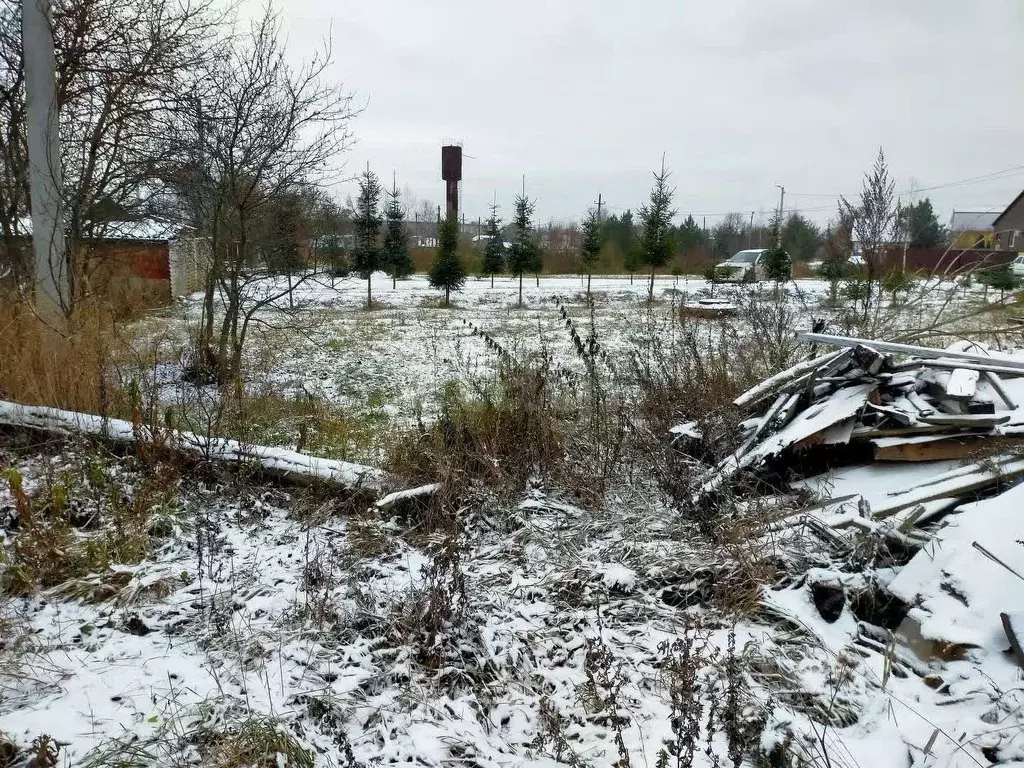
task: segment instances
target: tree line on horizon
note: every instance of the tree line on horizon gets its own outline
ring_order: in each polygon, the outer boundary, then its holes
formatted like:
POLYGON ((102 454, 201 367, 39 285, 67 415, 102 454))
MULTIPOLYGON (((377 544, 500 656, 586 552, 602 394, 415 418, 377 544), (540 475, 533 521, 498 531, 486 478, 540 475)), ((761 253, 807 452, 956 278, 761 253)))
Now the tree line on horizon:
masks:
MULTIPOLYGON (((703 263, 724 259, 745 248, 767 248, 769 262, 784 256, 776 271, 788 273, 789 263, 828 258, 826 246, 845 225, 842 214, 823 228, 797 211, 788 213, 780 221, 778 213, 766 224, 739 213, 728 214, 708 229, 689 214, 676 224, 676 211, 671 207, 674 190, 667 185, 671 173, 663 167, 654 173, 654 182, 648 201, 638 207, 636 214, 630 209, 603 217, 592 207, 578 225, 549 223, 545 229, 534 223, 536 203, 523 193, 515 196, 513 216, 506 224, 499 215, 499 206, 492 202, 488 217, 477 225, 481 247, 466 248, 467 231, 458 221, 443 219, 437 211, 436 236, 430 240, 434 257, 427 271, 432 286, 445 291, 445 304, 449 304, 451 292, 461 289, 470 271, 486 278, 506 274, 518 279, 520 304, 524 274, 538 275, 555 262, 587 276, 588 292, 592 273, 611 267, 633 274, 649 270, 649 294, 653 294, 653 275, 671 266, 674 274, 682 273, 680 259, 697 257, 703 263)), ((350 246, 342 256, 349 268, 367 280, 367 302, 372 303, 370 276, 381 270, 397 281, 416 271, 408 219, 397 185, 384 192, 377 177, 368 168, 359 178, 359 197, 345 207, 351 226, 350 246), (382 197, 388 200, 381 210, 382 197)), ((938 220, 929 198, 898 209, 894 228, 910 247, 937 247, 948 241, 948 233, 938 220)), ((425 213, 433 209, 425 202, 425 213)))

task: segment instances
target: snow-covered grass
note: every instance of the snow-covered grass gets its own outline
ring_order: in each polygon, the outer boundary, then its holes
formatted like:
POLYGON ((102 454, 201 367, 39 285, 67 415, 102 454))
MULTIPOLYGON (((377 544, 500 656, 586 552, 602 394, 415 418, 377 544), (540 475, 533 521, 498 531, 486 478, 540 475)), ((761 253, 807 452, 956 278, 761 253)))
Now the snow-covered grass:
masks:
MULTIPOLYGON (((46 549, 54 584, 29 571, 0 598, 0 732, 26 754, 35 740, 70 765, 547 765, 843 767, 964 764, 1019 759, 1019 674, 991 632, 960 658, 918 657, 887 635, 884 606, 870 602, 904 565, 866 534, 852 555, 836 554, 802 531, 778 533, 791 504, 738 484, 719 501, 684 504, 703 465, 670 449, 668 426, 678 422, 713 457, 731 417, 722 406, 738 389, 806 354, 791 336, 820 314, 842 323, 843 311, 822 307, 826 284, 804 280, 777 301, 771 286, 715 288, 742 311, 726 320, 679 321, 678 307, 711 293, 703 281, 659 279, 653 305, 641 280, 595 278, 593 306, 584 301, 580 278, 527 279, 520 310, 517 283, 471 281, 450 310, 439 308, 424 280, 415 278, 397 285, 375 280, 376 307, 366 311, 364 282, 303 283, 292 300, 260 313, 240 388, 225 392, 180 381, 180 355, 199 310, 198 298, 132 329, 141 357, 119 372, 152 377, 162 420, 194 432, 317 450, 352 461, 401 460, 412 479, 441 482, 431 495, 394 496, 383 509, 324 489, 290 490, 152 456, 117 459, 96 446, 63 442, 39 450, 14 440, 0 443, 3 572, 7 584, 29 555, 17 548, 25 503, 46 549), (830 624, 817 598, 843 593, 842 610, 830 624), (135 547, 115 547, 129 509, 135 547), (163 493, 153 502, 153 477, 163 493)), ((901 478, 853 471, 806 486, 898 488, 901 478)), ((929 569, 918 563, 905 580, 919 593, 929 569)), ((960 537, 948 536, 956 561, 971 557, 960 537)), ((925 594, 921 607, 945 606, 951 597, 925 594)), ((1011 529, 1013 517, 1001 509, 989 522, 1011 529)), ((929 315, 919 306, 900 309, 911 319, 929 315)))
MULTIPOLYGON (((6 601, 4 614, 27 631, 28 647, 14 648, 25 670, 12 675, 0 664, 0 731, 24 748, 43 732, 54 738, 73 765, 104 765, 130 754, 135 764, 275 764, 273 753, 234 763, 217 756, 225 741, 282 731, 271 752, 294 751, 281 765, 354 765, 406 762, 422 765, 544 765, 560 760, 600 766, 622 759, 651 765, 676 742, 672 719, 686 714, 701 727, 712 717, 713 749, 720 753, 750 748, 763 715, 738 667, 727 666, 728 636, 733 633, 738 657, 756 630, 721 618, 685 618, 678 608, 686 599, 697 554, 668 509, 635 492, 612 510, 584 510, 533 490, 508 509, 480 499, 433 533, 421 530, 408 519, 344 514, 335 502, 248 487, 181 483, 178 498, 190 527, 159 544, 144 561, 89 578, 117 586, 97 601, 80 585, 72 601, 48 594, 6 601), (727 726, 726 708, 713 699, 728 690, 751 720, 727 726)), ((10 460, 41 493, 48 484, 32 472, 54 461, 75 461, 73 452, 50 458, 28 452, 10 460)), ((127 480, 144 468, 125 466, 119 468, 127 480)))

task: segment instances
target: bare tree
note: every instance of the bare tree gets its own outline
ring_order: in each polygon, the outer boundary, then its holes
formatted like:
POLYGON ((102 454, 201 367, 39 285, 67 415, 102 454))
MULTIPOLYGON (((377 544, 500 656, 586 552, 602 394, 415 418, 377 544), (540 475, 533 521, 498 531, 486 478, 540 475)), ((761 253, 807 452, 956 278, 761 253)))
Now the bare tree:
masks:
POLYGON ((840 208, 852 220, 854 236, 860 245, 867 272, 867 285, 862 300, 862 311, 866 320, 873 302, 887 246, 900 240, 900 223, 903 218, 900 200, 895 194, 895 180, 890 176, 883 151, 881 147, 871 171, 864 174, 859 203, 854 205, 844 198, 840 198, 840 208))
POLYGON ((209 239, 212 262, 206 285, 203 321, 197 337, 198 361, 214 366, 217 380, 224 381, 237 377, 247 333, 261 311, 291 292, 309 273, 283 287, 257 271, 267 252, 263 221, 283 197, 316 187, 328 171, 336 169, 351 140, 349 125, 354 113, 351 95, 325 76, 332 60, 330 48, 326 46, 297 68, 286 62, 278 15, 269 7, 246 34, 235 34, 225 56, 210 62, 203 79, 210 84, 187 112, 179 133, 183 139, 179 153, 185 155, 195 146, 203 160, 184 176, 179 198, 189 210, 195 227, 209 239), (215 344, 215 299, 219 295, 223 309, 215 344))
MULTIPOLYGON (((214 58, 226 12, 212 0, 57 0, 53 13, 66 237, 66 264, 73 288, 67 312, 86 290, 83 248, 92 239, 118 233, 118 228, 154 215, 154 202, 163 190, 158 169, 165 147, 165 139, 185 96, 193 90, 196 73, 214 58)), ((25 220, 28 204, 27 155, 25 151, 25 99, 22 65, 19 0, 0 0, 0 227, 9 260, 18 251, 9 247, 28 234, 25 220)), ((23 274, 26 268, 23 260, 17 267, 23 274)))

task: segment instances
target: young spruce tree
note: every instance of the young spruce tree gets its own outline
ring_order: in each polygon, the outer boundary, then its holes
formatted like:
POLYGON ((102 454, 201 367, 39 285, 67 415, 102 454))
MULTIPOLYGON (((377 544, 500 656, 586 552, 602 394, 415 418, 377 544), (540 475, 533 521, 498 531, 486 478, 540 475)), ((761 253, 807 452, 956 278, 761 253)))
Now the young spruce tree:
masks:
POLYGON ((354 269, 367 281, 367 309, 372 306, 372 274, 382 266, 381 261, 380 235, 383 222, 379 210, 382 194, 382 187, 376 175, 368 167, 359 177, 359 194, 356 204, 356 214, 353 221, 354 231, 354 240, 352 256, 354 269))
POLYGON ((650 195, 648 204, 641 206, 639 212, 642 228, 640 243, 640 254, 644 265, 650 266, 649 300, 653 301, 655 269, 664 267, 671 258, 670 224, 675 212, 671 207, 674 190, 669 188, 667 183, 670 173, 665 169, 663 160, 660 173, 654 173, 655 183, 650 195))
POLYGON ((540 260, 540 250, 533 231, 532 220, 535 204, 524 195, 517 195, 515 202, 515 213, 513 221, 513 238, 509 248, 507 261, 508 271, 519 278, 519 291, 518 306, 522 306, 523 273, 535 269, 540 260))
POLYGON ((582 234, 581 243, 581 267, 587 278, 586 292, 589 299, 591 287, 591 276, 601 250, 602 242, 601 223, 595 210, 591 208, 582 223, 581 230, 582 234))
POLYGON ((393 281, 393 289, 397 284, 397 279, 405 278, 412 274, 415 270, 409 246, 408 237, 405 225, 405 213, 400 201, 400 193, 393 182, 393 189, 387 193, 388 201, 385 211, 386 227, 384 236, 382 257, 383 265, 393 281))
POLYGON ((458 257, 459 233, 458 221, 454 216, 450 216, 439 224, 437 256, 429 271, 429 283, 431 287, 445 290, 445 307, 449 306, 450 300, 450 292, 461 290, 466 280, 466 271, 458 257))
POLYGON ((488 239, 483 256, 481 268, 481 275, 491 277, 491 287, 494 287, 494 275, 503 273, 505 265, 505 246, 501 236, 500 228, 501 222, 497 215, 497 203, 492 203, 490 210, 490 215, 486 223, 485 234, 488 239))
POLYGON ((772 244, 761 256, 761 263, 767 277, 775 282, 777 287, 781 283, 790 279, 792 271, 792 265, 790 256, 782 245, 782 222, 780 217, 777 213, 772 220, 770 237, 772 244))

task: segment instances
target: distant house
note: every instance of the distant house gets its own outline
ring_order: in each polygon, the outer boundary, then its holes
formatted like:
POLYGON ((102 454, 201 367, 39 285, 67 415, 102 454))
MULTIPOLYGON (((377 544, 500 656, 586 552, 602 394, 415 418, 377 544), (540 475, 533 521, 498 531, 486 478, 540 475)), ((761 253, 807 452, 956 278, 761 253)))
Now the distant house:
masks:
POLYGON ((953 247, 957 249, 993 249, 996 245, 996 240, 994 223, 999 214, 991 211, 954 211, 950 223, 950 230, 953 240, 953 247))
POLYGON ((997 240, 999 250, 1020 251, 1024 252, 1024 192, 1023 190, 993 222, 997 240))

